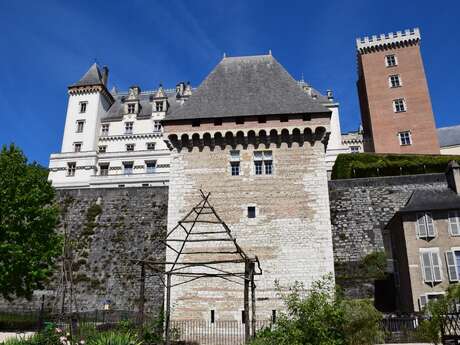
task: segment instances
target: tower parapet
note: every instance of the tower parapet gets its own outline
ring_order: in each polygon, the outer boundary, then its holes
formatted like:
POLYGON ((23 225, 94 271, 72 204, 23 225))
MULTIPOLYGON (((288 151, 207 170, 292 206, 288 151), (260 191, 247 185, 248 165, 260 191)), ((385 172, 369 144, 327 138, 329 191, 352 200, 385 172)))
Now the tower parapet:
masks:
POLYGON ((420 41, 421 37, 419 28, 415 28, 411 29, 407 29, 403 31, 392 32, 384 34, 377 35, 373 35, 370 37, 366 36, 362 38, 356 38, 356 44, 357 50, 361 53, 366 53, 374 50, 385 49, 391 47, 403 46, 408 45, 416 44, 420 41))

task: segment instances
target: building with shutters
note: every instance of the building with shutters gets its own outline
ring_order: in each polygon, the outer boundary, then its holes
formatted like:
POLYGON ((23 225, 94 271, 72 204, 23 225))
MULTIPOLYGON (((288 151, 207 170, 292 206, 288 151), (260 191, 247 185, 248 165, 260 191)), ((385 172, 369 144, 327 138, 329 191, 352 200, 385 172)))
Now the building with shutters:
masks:
POLYGON ((418 189, 414 191, 405 206, 399 210, 386 226, 383 232, 385 248, 391 260, 396 290, 396 308, 403 312, 416 312, 421 310, 430 299, 434 299, 445 293, 450 284, 459 282, 460 265, 460 167, 457 163, 451 162, 446 176, 448 184, 447 188, 418 189))

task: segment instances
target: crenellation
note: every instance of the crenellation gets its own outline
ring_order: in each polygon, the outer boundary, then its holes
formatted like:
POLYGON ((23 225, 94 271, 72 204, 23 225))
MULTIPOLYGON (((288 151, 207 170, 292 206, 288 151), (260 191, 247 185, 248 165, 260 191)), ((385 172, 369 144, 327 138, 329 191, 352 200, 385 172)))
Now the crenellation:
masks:
POLYGON ((395 45, 413 44, 419 42, 421 38, 420 31, 418 27, 413 29, 407 29, 403 31, 391 32, 386 34, 374 35, 370 37, 366 36, 361 38, 356 38, 356 48, 360 53, 364 53, 374 48, 376 49, 388 47, 395 45))

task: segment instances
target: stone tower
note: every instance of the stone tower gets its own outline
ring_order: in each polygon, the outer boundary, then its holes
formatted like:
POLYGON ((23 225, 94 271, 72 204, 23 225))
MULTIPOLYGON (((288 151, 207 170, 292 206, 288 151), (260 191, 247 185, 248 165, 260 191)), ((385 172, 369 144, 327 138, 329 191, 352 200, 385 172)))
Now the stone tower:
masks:
MULTIPOLYGON (((284 287, 296 281, 303 282, 307 287, 328 272, 333 272, 333 260, 325 152, 330 125, 331 111, 322 105, 321 101, 310 96, 271 55, 241 57, 226 57, 218 64, 187 101, 166 117, 162 123, 172 151, 170 173, 168 219, 169 231, 200 199, 199 188, 211 193, 211 202, 221 218, 225 221, 245 252, 260 259, 263 273, 257 280, 257 319, 267 321, 282 304, 276 294, 275 285, 276 279, 284 287)), ((243 308, 242 287, 216 278, 199 280, 172 288, 172 319, 194 319, 209 320, 211 311, 216 320, 240 320, 243 308)), ((167 248, 167 262, 176 254, 167 248)), ((202 252, 212 249, 203 245, 202 252)), ((179 284, 180 280, 171 283, 179 284)))
POLYGON ((439 154, 439 146, 432 108, 420 50, 420 33, 418 28, 410 30, 357 39, 358 80, 357 84, 364 132, 365 151, 378 153, 439 154))

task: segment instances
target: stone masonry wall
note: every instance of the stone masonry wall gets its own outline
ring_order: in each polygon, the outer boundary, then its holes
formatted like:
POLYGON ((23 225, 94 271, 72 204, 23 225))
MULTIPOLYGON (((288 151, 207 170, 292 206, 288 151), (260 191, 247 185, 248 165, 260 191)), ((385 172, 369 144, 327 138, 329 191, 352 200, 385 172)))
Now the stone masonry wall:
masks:
MULTIPOLYGON (((159 236, 163 236, 166 229, 168 187, 144 187, 142 188, 90 189, 60 190, 56 195, 63 211, 59 230, 63 232, 66 226, 70 236, 73 255, 72 264, 72 277, 75 287, 75 300, 79 310, 87 310, 102 309, 105 301, 110 300, 113 309, 138 311, 140 271, 139 266, 132 263, 130 259, 139 259, 143 257, 164 259, 164 249, 159 251, 155 239, 159 236)), ((59 312, 62 296, 59 282, 63 275, 57 273, 48 286, 46 291, 36 291, 33 301, 20 301, 16 300, 11 303, 0 301, 0 309, 39 309, 41 296, 45 293, 45 308, 59 312)), ((146 300, 145 311, 156 313, 163 304, 164 289, 158 278, 147 274, 145 292, 146 300)), ((65 304, 67 311, 70 306, 68 291, 65 304)), ((57 264, 56 272, 60 272, 60 264, 57 264)))
POLYGON ((425 174, 421 175, 367 178, 329 181, 329 192, 336 278, 340 283, 344 284, 348 294, 353 297, 373 297, 373 281, 342 279, 350 276, 352 271, 355 271, 361 260, 370 253, 383 250, 382 230, 398 209, 405 205, 414 190, 421 188, 437 188, 446 186, 445 174, 425 174))
MULTIPOLYGON (((297 281, 303 282, 307 288, 310 283, 333 271, 333 259, 326 172, 324 160, 324 145, 317 141, 313 146, 306 141, 301 147, 297 142, 289 146, 285 143, 271 144, 269 148, 237 145, 235 149, 240 150, 241 176, 231 176, 229 159, 231 147, 210 149, 206 146, 201 150, 195 147, 190 151, 184 149, 180 152, 174 151, 171 158, 170 192, 169 199, 168 229, 174 227, 178 220, 200 201, 199 188, 211 193, 210 202, 230 228, 238 243, 249 256, 258 255, 263 273, 256 277, 257 319, 268 320, 274 310, 283 308, 275 287, 276 279, 283 288, 297 281), (273 152, 273 175, 254 176, 253 161, 254 150, 268 150, 273 152), (256 218, 247 218, 247 206, 256 206, 256 218)), ((172 319, 209 319, 210 310, 215 310, 216 320, 240 320, 243 307, 243 287, 217 279, 202 279, 172 288, 172 319)), ((174 257, 174 251, 167 250, 168 262, 174 257)), ((175 276, 172 284, 180 282, 175 276)), ((178 232, 178 236, 185 234, 178 232)))

